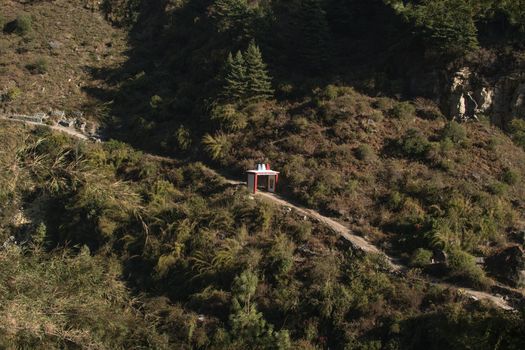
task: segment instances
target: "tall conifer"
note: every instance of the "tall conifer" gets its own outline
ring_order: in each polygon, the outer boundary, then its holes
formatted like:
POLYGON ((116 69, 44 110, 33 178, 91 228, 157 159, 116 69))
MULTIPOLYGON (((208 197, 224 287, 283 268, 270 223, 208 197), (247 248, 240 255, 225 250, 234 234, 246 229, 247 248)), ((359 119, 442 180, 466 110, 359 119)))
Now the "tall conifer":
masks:
POLYGON ((301 24, 302 38, 302 46, 300 54, 303 62, 309 68, 315 71, 320 71, 325 67, 327 60, 327 54, 329 31, 326 17, 326 13, 323 8, 320 0, 302 0, 301 4, 300 13, 302 25, 301 24))
POLYGON ((247 50, 245 53, 246 75, 247 91, 247 97, 253 100, 261 100, 272 97, 274 92, 272 88, 271 79, 268 72, 267 67, 263 60, 261 52, 258 46, 252 41, 249 45, 247 50))
POLYGON ((245 60, 241 52, 239 50, 234 56, 230 53, 228 56, 225 68, 224 77, 224 83, 223 94, 226 99, 232 101, 238 101, 245 97, 247 84, 246 83, 246 73, 245 60))

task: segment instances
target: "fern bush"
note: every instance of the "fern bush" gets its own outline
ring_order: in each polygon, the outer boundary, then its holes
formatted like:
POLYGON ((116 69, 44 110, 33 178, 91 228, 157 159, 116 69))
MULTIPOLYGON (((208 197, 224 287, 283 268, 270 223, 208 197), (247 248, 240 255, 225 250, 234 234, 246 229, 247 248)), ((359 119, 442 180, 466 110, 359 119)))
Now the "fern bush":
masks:
POLYGON ((227 155, 230 150, 231 146, 230 140, 228 135, 221 132, 214 135, 206 134, 203 138, 202 142, 205 150, 210 157, 214 160, 218 160, 223 159, 227 155))

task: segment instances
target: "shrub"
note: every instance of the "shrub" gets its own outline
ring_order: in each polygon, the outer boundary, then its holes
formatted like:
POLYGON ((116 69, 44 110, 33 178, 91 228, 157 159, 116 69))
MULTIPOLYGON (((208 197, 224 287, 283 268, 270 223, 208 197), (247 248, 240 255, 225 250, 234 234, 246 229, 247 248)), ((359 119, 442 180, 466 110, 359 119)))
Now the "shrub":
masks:
POLYGON ((291 84, 282 84, 278 86, 278 93, 286 97, 291 97, 294 92, 294 86, 291 84))
POLYGON ((397 191, 391 191, 387 198, 387 206, 391 209, 395 210, 399 210, 404 202, 404 198, 402 194, 397 191))
POLYGON ((312 231, 312 224, 308 221, 292 221, 288 223, 287 222, 286 227, 285 227, 287 231, 291 232, 295 241, 300 242, 306 241, 310 238, 312 231))
POLYGON ((421 134, 418 130, 414 129, 409 129, 406 133, 398 142, 401 153, 409 157, 418 158, 425 156, 429 150, 431 145, 425 136, 421 134))
POLYGON ((228 135, 221 133, 219 133, 214 136, 207 134, 203 137, 203 144, 205 149, 212 159, 216 160, 224 158, 229 151, 231 147, 231 143, 230 143, 228 135))
POLYGON ((217 120, 220 124, 221 127, 227 130, 234 131, 240 130, 244 129, 247 125, 247 116, 243 113, 237 110, 236 105, 228 104, 219 105, 212 110, 211 117, 212 120, 217 120))
POLYGON ((469 284, 477 288, 487 288, 490 284, 490 280, 486 276, 482 268, 477 265, 474 257, 471 255, 457 248, 454 248, 449 252, 448 263, 452 276, 457 278, 464 279, 469 284))
POLYGON ((34 62, 34 63, 26 65, 26 68, 33 74, 46 74, 49 68, 47 59, 43 58, 39 58, 39 59, 34 62))
POLYGON ((442 139, 439 143, 439 147, 440 151, 442 154, 446 154, 451 151, 454 147, 454 141, 450 138, 447 137, 447 138, 442 139))
POLYGON ((184 151, 188 150, 191 145, 192 141, 191 136, 189 129, 182 125, 181 125, 176 132, 175 136, 177 141, 177 144, 180 149, 184 151))
POLYGON ((524 148, 525 148, 525 119, 515 119, 513 120, 512 120, 509 126, 509 131, 514 142, 518 145, 524 148))
POLYGON ((486 146, 488 150, 494 152, 498 149, 497 148, 501 143, 501 139, 493 136, 488 141, 486 146))
POLYGON ((502 195, 506 192, 507 188, 507 185, 504 183, 497 181, 494 182, 488 185, 488 189, 487 187, 488 192, 494 195, 498 195, 498 196, 502 195))
POLYGON ((292 124, 295 131, 299 132, 307 130, 310 123, 309 122, 307 118, 303 117, 296 117, 292 119, 292 124))
POLYGON ((391 111, 394 105, 395 101, 389 98, 384 97, 380 97, 375 100, 372 104, 373 108, 381 110, 383 112, 391 111))
POLYGON ((338 87, 333 85, 329 85, 325 87, 325 88, 322 92, 322 97, 325 99, 330 101, 336 99, 339 95, 338 87))
POLYGON ((467 139, 467 135, 466 131, 463 126, 455 121, 451 121, 446 124, 446 125, 441 132, 441 138, 442 140, 447 139, 449 139, 456 144, 458 144, 462 143, 467 139))
POLYGON ((416 113, 416 109, 411 103, 407 102, 400 102, 402 103, 397 103, 393 108, 391 112, 392 116, 398 119, 406 119, 415 117, 416 113))
POLYGON ((509 185, 516 185, 520 180, 520 174, 510 169, 506 169, 502 176, 503 183, 504 182, 509 185))
POLYGON ((153 95, 150 99, 150 105, 153 109, 157 109, 161 106, 163 99, 158 95, 153 95))
POLYGON ((367 144, 360 144, 355 151, 355 153, 356 157, 360 160, 365 161, 372 159, 375 155, 375 154, 372 148, 367 144))
POLYGON ((410 260, 410 265, 416 267, 423 267, 431 263, 431 261, 433 254, 431 251, 422 248, 418 248, 413 252, 411 257, 410 260))
POLYGON ((438 106, 432 101, 421 98, 417 98, 414 102, 415 104, 417 115, 425 119, 432 120, 444 119, 444 116, 438 106))
POLYGON ((7 102, 16 100, 21 94, 22 92, 18 87, 14 87, 10 89, 9 89, 5 95, 3 97, 4 100, 7 101, 7 102))
POLYGON ((293 243, 283 234, 276 236, 274 241, 267 255, 267 257, 269 264, 269 269, 270 275, 277 277, 285 275, 290 272, 293 266, 293 255, 295 247, 293 243))
POLYGON ((27 15, 20 15, 16 18, 15 23, 15 32, 20 35, 25 35, 29 34, 32 30, 32 20, 31 16, 27 15))

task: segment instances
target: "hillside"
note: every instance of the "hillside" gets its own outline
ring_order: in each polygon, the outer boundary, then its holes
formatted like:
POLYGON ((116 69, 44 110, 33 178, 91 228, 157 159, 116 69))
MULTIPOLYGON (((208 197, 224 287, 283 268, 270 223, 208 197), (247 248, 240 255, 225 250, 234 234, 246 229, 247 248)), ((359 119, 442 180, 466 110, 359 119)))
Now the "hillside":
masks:
MULTIPOLYGON (((0 7, 0 117, 45 112, 52 116, 49 125, 64 116, 102 126, 103 143, 73 138, 45 127, 0 120, 0 284, 0 348, 169 349, 405 349, 524 348, 525 234, 525 81, 522 76, 525 23, 521 7, 515 2, 442 0, 413 1, 303 0, 284 1, 208 0, 91 0, 6 1, 0 7), (253 196, 235 180, 244 180, 245 170, 263 161, 281 172, 277 197, 253 196), (515 310, 506 311, 463 288, 508 302, 515 310), (346 233, 374 248, 362 251, 345 239, 346 233), (395 270, 385 258, 385 253, 397 264, 395 270)), ((68 135, 84 135, 73 126, 68 135)))
MULTIPOLYGON (((0 253, 4 264, 1 277, 12 282, 4 283, 3 304, 5 320, 1 329, 5 344, 37 345, 43 348, 66 346, 107 348, 124 347, 242 347, 275 348, 354 345, 364 347, 383 342, 404 348, 416 348, 431 339, 434 344, 455 344, 461 348, 463 332, 499 334, 502 326, 508 333, 507 345, 519 347, 519 317, 467 299, 449 290, 430 286, 417 276, 397 277, 390 275, 381 259, 355 252, 341 239, 318 224, 250 197, 244 188, 231 187, 212 175, 199 163, 160 162, 117 142, 100 145, 74 142, 61 135, 54 135, 43 129, 8 128, 3 123, 0 139, 6 147, 2 157, 2 239, 5 243, 0 253), (474 318, 470 327, 456 333, 435 334, 430 324, 436 322, 443 327, 451 327, 465 318, 474 318), (51 289, 34 288, 40 278, 68 290, 54 296, 51 304, 46 303, 51 289), (415 323, 421 331, 416 338, 412 335, 415 323), (31 313, 41 315, 38 319, 30 318, 31 313), (41 273, 50 263, 54 268, 41 273)), ((492 344, 490 336, 483 341, 492 344)))
MULTIPOLYGON (((498 44, 487 36, 495 19, 478 7, 471 15, 477 26, 475 33, 459 26, 437 48, 425 30, 416 35, 406 32, 427 24, 404 20, 399 11, 425 20, 432 5, 401 8, 373 0, 370 5, 333 5, 319 1, 255 3, 217 1, 151 5, 143 5, 132 33, 133 47, 128 62, 116 73, 113 88, 107 91, 112 103, 112 117, 107 124, 113 135, 143 149, 210 162, 237 177, 256 162, 269 162, 283 172, 281 190, 301 203, 346 221, 353 229, 407 262, 419 253, 429 257, 423 267, 429 264, 433 252, 445 251, 474 262, 474 257, 489 258, 515 244, 523 245, 523 194, 524 154, 519 140, 524 130, 521 120, 510 121, 508 112, 498 114, 501 107, 516 117, 521 116, 519 91, 506 91, 507 97, 494 95, 494 103, 483 110, 481 100, 475 113, 465 100, 466 96, 474 96, 484 72, 496 69, 507 59, 519 68, 519 54, 510 59, 501 51, 520 48, 518 31, 495 31, 500 39, 498 44), (471 64, 473 73, 462 80, 453 76, 428 83, 438 90, 434 95, 406 90, 425 67, 442 75, 455 73, 454 67, 471 64), (358 40, 349 28, 362 29, 366 22, 345 27, 333 18, 336 6, 348 7, 349 13, 375 13, 368 21, 375 30, 365 35, 376 47, 358 40), (454 44, 455 36, 468 35, 468 45, 460 48, 454 44), (289 27, 289 21, 298 27, 312 25, 316 30, 301 32, 289 27), (356 50, 338 51, 338 44, 362 45, 356 50), (458 103, 455 98, 464 103, 453 116, 449 107, 458 103), (489 53, 503 57, 490 61, 480 61, 489 53), (327 46, 310 47, 310 40, 321 41, 327 46), (275 27, 284 29, 274 36, 265 35, 275 27), (378 80, 380 76, 391 83, 388 87, 378 80), (386 35, 390 27, 396 28, 396 34, 386 35), (387 50, 394 43, 406 45, 387 50), (285 48, 283 40, 295 44, 285 48), (386 51, 374 54, 380 47, 386 51), (311 66, 314 61, 324 66, 311 66)), ((463 271, 439 271, 440 275, 482 288, 489 288, 491 284, 477 266, 463 271)), ((488 268, 497 280, 516 286, 522 284, 520 272, 515 273, 512 281, 488 268)), ((443 23, 427 23, 447 27, 454 17, 443 17, 443 23)), ((499 73, 510 80, 509 65, 499 73)))
POLYGON ((126 32, 112 27, 99 12, 94 12, 84 7, 87 2, 82 0, 68 1, 64 0, 50 1, 14 1, 8 0, 1 3, 0 22, 4 32, 0 36, 0 85, 1 89, 0 113, 11 113, 64 112, 70 115, 82 115, 88 119, 95 120, 108 109, 91 94, 105 86, 105 79, 94 76, 101 70, 118 67, 125 61, 126 39, 126 32))

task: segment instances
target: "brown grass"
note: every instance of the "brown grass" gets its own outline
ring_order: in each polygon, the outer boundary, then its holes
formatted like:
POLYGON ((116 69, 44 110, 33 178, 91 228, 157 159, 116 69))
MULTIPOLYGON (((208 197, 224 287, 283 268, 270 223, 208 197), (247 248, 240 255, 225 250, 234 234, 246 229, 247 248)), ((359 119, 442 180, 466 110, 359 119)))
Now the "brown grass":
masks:
POLYGON ((24 37, 14 34, 0 33, 0 90, 4 92, 17 86, 22 92, 19 98, 11 102, 0 103, 0 112, 8 112, 31 113, 53 109, 69 111, 78 110, 85 111, 88 118, 96 117, 102 112, 94 99, 86 93, 85 88, 104 87, 104 77, 97 79, 89 72, 93 69, 116 67, 125 60, 124 52, 126 48, 126 33, 109 25, 99 13, 90 11, 84 8, 84 0, 58 0, 51 2, 37 2, 33 4, 24 4, 9 0, 2 0, 2 14, 8 23, 21 14, 31 15, 33 31, 24 37), (25 67, 41 59, 46 59, 49 68, 45 74, 33 74, 25 67))

